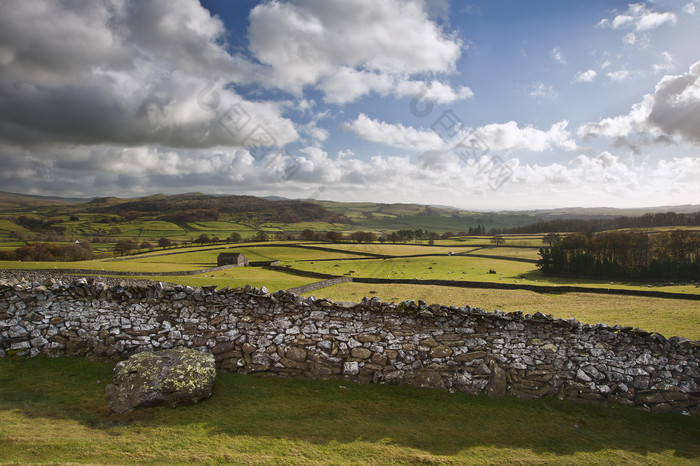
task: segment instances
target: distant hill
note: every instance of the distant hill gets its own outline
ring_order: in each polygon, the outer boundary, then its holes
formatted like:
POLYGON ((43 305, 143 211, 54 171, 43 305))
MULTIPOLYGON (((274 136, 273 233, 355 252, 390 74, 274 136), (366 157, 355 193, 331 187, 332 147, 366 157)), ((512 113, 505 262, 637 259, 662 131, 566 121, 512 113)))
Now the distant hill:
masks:
POLYGON ((700 205, 688 205, 647 207, 641 208, 622 208, 600 207, 587 208, 579 207, 550 209, 521 211, 522 214, 530 215, 542 218, 549 217, 550 219, 557 218, 584 219, 590 219, 612 217, 634 217, 648 214, 674 212, 675 213, 691 213, 700 212, 700 205))
POLYGON ((89 199, 73 198, 64 198, 52 196, 45 196, 29 195, 5 192, 0 191, 0 211, 9 211, 27 209, 45 206, 53 206, 70 205, 89 201, 89 199))
MULTIPOLYGON (((0 192, 0 213, 10 220, 19 215, 37 212, 44 220, 78 218, 84 221, 111 224, 138 219, 167 221, 178 225, 177 230, 188 230, 186 222, 217 221, 240 223, 253 229, 274 228, 274 224, 291 224, 304 222, 348 225, 347 230, 361 229, 386 232, 408 229, 420 229, 442 233, 451 231, 456 234, 481 225, 486 231, 497 230, 514 232, 551 231, 579 231, 574 226, 580 224, 581 229, 603 229, 620 217, 641 217, 645 215, 668 213, 685 214, 700 212, 700 205, 685 205, 627 209, 605 208, 567 208, 518 211, 484 212, 467 211, 448 206, 401 203, 388 204, 371 202, 342 202, 314 200, 292 200, 276 196, 258 197, 243 195, 212 195, 195 192, 172 195, 158 194, 133 198, 103 197, 88 199, 65 198, 0 192)), ((104 227, 93 224, 83 226, 81 231, 97 230, 104 227)), ((303 225, 298 228, 327 228, 328 226, 303 225)), ((684 225, 686 220, 682 215, 679 219, 684 225)), ((672 214, 667 220, 674 220, 672 214)))
POLYGON ((81 213, 102 214, 130 220, 142 218, 175 222, 190 222, 220 220, 231 221, 244 220, 248 223, 257 224, 268 222, 290 223, 307 222, 352 223, 345 215, 325 208, 314 202, 291 200, 269 200, 252 196, 210 195, 199 193, 189 193, 173 195, 159 194, 137 198, 125 199, 114 197, 103 197, 91 199, 68 199, 7 193, 0 193, 0 212, 10 213, 31 212, 39 209, 43 215, 58 217, 65 215, 75 216, 81 213))
POLYGON ((327 209, 315 203, 291 200, 276 201, 250 196, 219 196, 196 193, 166 196, 160 195, 118 202, 111 200, 103 202, 90 208, 88 212, 95 213, 116 214, 131 219, 147 216, 162 220, 176 222, 207 221, 218 220, 222 214, 237 216, 244 215, 255 218, 258 222, 274 222, 293 223, 305 221, 311 222, 352 223, 347 217, 341 214, 327 209))

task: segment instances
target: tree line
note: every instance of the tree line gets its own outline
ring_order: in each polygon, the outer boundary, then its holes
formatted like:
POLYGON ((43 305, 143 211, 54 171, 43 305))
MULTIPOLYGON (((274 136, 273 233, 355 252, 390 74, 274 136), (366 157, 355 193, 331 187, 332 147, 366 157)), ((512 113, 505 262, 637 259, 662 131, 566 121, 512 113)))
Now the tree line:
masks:
POLYGON ((40 261, 76 261, 93 259, 95 256, 94 252, 89 242, 81 242, 63 245, 59 245, 55 243, 38 242, 34 242, 13 250, 0 250, 0 260, 40 261))
POLYGON ((630 228, 645 228, 675 226, 700 226, 700 212, 689 213, 685 214, 672 212, 652 213, 636 217, 622 216, 614 218, 594 219, 577 219, 573 218, 542 221, 525 226, 503 229, 498 233, 523 234, 529 234, 555 232, 597 232, 607 230, 630 228))
POLYGON ((567 275, 591 276, 613 278, 700 279, 700 232, 688 230, 674 230, 651 234, 636 232, 625 232, 575 233, 564 236, 552 233, 544 238, 545 246, 538 251, 541 257, 537 264, 545 273, 567 275))

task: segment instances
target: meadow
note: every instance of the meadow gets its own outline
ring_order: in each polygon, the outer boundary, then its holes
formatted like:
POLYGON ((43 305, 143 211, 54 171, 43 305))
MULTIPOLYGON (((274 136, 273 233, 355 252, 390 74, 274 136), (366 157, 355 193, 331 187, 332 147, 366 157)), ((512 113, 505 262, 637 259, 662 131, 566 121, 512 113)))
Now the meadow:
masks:
POLYGON ((495 399, 487 397, 402 386, 360 385, 340 380, 296 380, 257 375, 218 373, 212 397, 194 405, 172 409, 161 407, 140 409, 123 415, 110 414, 106 404, 105 385, 110 381, 113 365, 79 358, 37 358, 30 359, 0 358, 0 459, 10 463, 74 463, 166 464, 205 463, 268 464, 586 464, 696 464, 700 458, 700 417, 675 414, 656 415, 629 408, 585 405, 550 398, 524 401, 509 396, 495 399))
POLYGON ((563 319, 574 318, 585 323, 631 326, 659 333, 667 337, 678 335, 700 341, 700 301, 688 300, 572 292, 556 294, 535 292, 526 290, 500 290, 484 288, 465 288, 430 285, 419 286, 404 284, 367 284, 350 282, 324 288, 305 294, 337 301, 358 302, 364 297, 378 297, 387 302, 399 302, 407 300, 419 300, 447 305, 480 307, 488 311, 499 310, 507 312, 522 311, 527 314, 539 312, 563 319))

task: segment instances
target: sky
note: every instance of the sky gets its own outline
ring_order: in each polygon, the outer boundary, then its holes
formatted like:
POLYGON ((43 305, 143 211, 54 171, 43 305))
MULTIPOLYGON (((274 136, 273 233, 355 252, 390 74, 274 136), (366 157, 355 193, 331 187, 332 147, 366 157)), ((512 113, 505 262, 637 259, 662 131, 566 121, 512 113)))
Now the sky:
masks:
POLYGON ((700 0, 615 1, 511 0, 280 0, 276 1, 172 0, 32 1, 0 2, 0 191, 67 197, 138 196, 195 192, 392 203, 403 202, 450 206, 474 210, 510 210, 563 207, 634 207, 700 204, 700 0))

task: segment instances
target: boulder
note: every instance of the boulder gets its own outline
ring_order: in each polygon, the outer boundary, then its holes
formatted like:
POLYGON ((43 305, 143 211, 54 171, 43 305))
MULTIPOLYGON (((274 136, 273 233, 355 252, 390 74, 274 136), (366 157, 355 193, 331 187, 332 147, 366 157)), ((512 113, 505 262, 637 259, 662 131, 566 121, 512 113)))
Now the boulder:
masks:
POLYGON ((162 351, 137 353, 127 360, 119 362, 114 368, 113 383, 106 387, 109 408, 116 413, 123 414, 134 408, 166 405, 172 408, 183 405, 193 404, 204 398, 211 396, 216 373, 214 355, 187 348, 176 348, 162 351))

